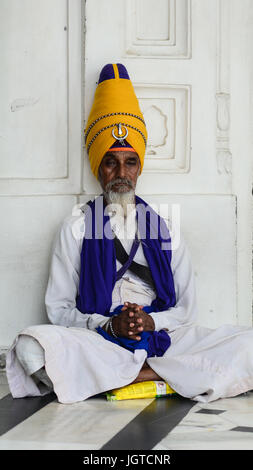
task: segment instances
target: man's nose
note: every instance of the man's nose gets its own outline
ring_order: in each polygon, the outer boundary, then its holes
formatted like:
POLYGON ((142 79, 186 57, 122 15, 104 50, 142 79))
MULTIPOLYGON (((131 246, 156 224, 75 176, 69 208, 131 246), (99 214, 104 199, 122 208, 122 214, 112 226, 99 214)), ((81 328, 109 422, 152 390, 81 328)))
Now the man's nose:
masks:
POLYGON ((125 165, 123 164, 119 164, 118 168, 117 177, 121 178, 125 178, 127 174, 125 165))

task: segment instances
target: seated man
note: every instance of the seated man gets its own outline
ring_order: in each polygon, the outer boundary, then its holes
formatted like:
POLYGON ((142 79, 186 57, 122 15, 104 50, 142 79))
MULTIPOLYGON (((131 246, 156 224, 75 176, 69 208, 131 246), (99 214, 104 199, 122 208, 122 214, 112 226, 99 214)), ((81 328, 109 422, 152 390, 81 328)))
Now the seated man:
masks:
POLYGON ((99 180, 104 193, 80 207, 79 213, 66 218, 56 238, 46 296, 47 313, 51 324, 30 326, 19 333, 7 355, 7 377, 13 397, 35 396, 48 393, 53 389, 61 403, 73 403, 97 394, 135 382, 150 380, 164 380, 179 394, 197 401, 207 402, 223 397, 235 396, 253 388, 253 328, 226 325, 214 330, 196 325, 196 302, 193 271, 187 250, 182 237, 178 250, 172 250, 169 228, 163 219, 148 204, 135 194, 137 179, 142 171, 147 137, 145 123, 126 69, 120 64, 108 64, 102 70, 86 129, 86 144, 93 173, 99 180))

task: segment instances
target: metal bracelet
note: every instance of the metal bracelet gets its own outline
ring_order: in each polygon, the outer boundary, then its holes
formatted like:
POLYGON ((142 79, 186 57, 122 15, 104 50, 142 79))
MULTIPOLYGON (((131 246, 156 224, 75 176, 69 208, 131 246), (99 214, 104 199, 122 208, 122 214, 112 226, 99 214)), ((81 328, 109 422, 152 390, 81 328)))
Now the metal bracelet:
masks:
POLYGON ((118 337, 114 331, 112 324, 113 318, 114 317, 110 318, 109 323, 109 327, 111 331, 112 335, 114 338, 118 338, 118 337))

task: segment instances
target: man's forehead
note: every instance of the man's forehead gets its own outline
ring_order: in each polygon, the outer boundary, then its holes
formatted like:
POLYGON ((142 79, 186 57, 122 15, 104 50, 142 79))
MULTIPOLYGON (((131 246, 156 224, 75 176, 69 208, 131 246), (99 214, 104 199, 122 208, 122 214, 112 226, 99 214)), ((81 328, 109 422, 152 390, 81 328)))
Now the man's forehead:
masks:
POLYGON ((117 151, 115 150, 108 150, 105 155, 104 154, 103 160, 110 157, 113 158, 117 159, 136 158, 139 160, 139 157, 137 153, 132 151, 126 150, 117 151))

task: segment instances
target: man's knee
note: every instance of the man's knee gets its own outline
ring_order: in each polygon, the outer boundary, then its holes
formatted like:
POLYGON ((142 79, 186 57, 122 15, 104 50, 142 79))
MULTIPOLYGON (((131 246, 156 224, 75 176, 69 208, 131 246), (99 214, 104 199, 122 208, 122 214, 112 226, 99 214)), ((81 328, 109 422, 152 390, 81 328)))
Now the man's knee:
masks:
POLYGON ((23 335, 21 334, 18 339, 17 345, 16 345, 15 349, 17 357, 23 368, 24 368, 28 375, 32 374, 45 365, 45 357, 44 350, 36 339, 28 335, 23 335))

